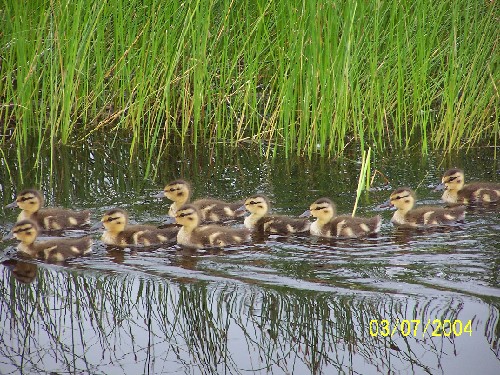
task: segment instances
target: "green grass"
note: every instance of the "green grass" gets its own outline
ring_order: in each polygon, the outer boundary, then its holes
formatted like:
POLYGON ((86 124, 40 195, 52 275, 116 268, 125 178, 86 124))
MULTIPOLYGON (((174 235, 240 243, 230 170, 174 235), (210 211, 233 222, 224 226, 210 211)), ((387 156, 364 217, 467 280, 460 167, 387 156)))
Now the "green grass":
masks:
POLYGON ((149 164, 157 164, 161 154, 172 144, 214 144, 223 142, 234 147, 250 143, 262 143, 267 156, 273 156, 278 148, 284 148, 288 154, 336 156, 351 144, 383 150, 407 148, 418 145, 424 153, 435 147, 449 151, 469 146, 497 144, 500 134, 498 123, 499 96, 498 25, 499 6, 497 2, 458 0, 453 2, 419 1, 354 1, 350 2, 263 0, 226 1, 200 0, 193 1, 119 0, 113 2, 78 0, 73 1, 51 0, 3 1, 0 12, 0 135, 1 147, 11 144, 18 148, 48 145, 55 156, 59 144, 79 145, 95 133, 129 135, 131 152, 144 154, 149 164))

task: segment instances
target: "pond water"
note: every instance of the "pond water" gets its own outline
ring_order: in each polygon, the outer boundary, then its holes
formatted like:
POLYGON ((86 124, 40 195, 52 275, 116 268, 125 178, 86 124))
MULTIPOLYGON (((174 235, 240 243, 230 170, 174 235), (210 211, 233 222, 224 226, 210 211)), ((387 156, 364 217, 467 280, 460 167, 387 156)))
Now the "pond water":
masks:
MULTIPOLYGON (((494 149, 489 148, 443 157, 436 153, 424 158, 416 153, 373 154, 372 169, 382 172, 389 182, 377 173, 371 191, 362 194, 357 215, 381 214, 384 219, 380 235, 362 240, 322 240, 305 236, 257 238, 254 244, 217 251, 187 251, 175 246, 119 249, 96 241, 92 255, 57 265, 18 259, 14 241, 0 241, 0 373, 179 374, 334 374, 500 374, 500 284, 500 214, 496 208, 468 210, 465 223, 450 228, 428 231, 395 229, 389 222, 392 212, 376 210, 395 188, 406 185, 416 188, 420 203, 440 204, 440 194, 432 191, 444 170, 455 165, 465 168, 467 180, 499 181, 499 164, 494 159, 494 149)), ((316 199, 326 195, 336 201, 340 213, 352 212, 360 165, 359 152, 334 160, 275 157, 266 161, 257 151, 204 150, 177 152, 160 156, 160 164, 144 180, 148 163, 128 155, 124 147, 100 150, 93 145, 80 149, 62 149, 52 158, 41 152, 39 168, 16 163, 15 152, 7 151, 0 170, 0 203, 4 206, 12 201, 16 190, 34 186, 42 188, 50 205, 92 210, 94 222, 107 210, 116 206, 128 210, 133 222, 163 223, 169 202, 151 197, 168 182, 181 176, 193 182, 194 198, 208 196, 235 201, 260 191, 271 197, 274 212, 298 216, 316 199)), ((8 232, 19 212, 4 210, 0 212, 0 236, 8 232)), ((64 236, 79 236, 88 230, 63 232, 64 236)))

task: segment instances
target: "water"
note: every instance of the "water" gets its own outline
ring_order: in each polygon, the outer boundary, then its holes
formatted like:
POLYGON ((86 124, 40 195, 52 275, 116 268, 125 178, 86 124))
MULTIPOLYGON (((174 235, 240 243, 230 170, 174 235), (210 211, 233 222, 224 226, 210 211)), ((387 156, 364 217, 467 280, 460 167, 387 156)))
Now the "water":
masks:
MULTIPOLYGON (((17 259, 13 242, 0 242, 0 373, 179 374, 304 374, 308 373, 387 374, 497 374, 500 370, 500 296, 499 279, 500 216, 497 208, 469 210, 465 223, 452 228, 427 231, 395 229, 389 222, 392 212, 376 210, 395 188, 406 185, 416 188, 420 203, 439 204, 439 194, 432 191, 446 167, 464 166, 467 180, 499 180, 497 161, 493 161, 493 148, 443 158, 437 154, 424 158, 412 154, 376 155, 372 166, 389 178, 390 186, 377 174, 372 191, 363 194, 357 215, 383 214, 384 222, 379 236, 360 240, 326 240, 303 236, 258 238, 254 244, 226 249, 194 252, 171 246, 119 249, 97 242, 92 255, 57 265, 17 259), (439 330, 439 324, 447 319, 452 325, 439 330)), ((83 149, 62 149, 53 163, 53 173, 49 173, 50 158, 41 154, 42 168, 32 170, 28 163, 19 166, 7 152, 11 177, 4 166, 0 173, 0 203, 4 206, 12 201, 15 190, 31 186, 42 186, 49 204, 93 210, 95 221, 110 207, 124 207, 135 222, 162 223, 169 203, 149 197, 162 189, 165 183, 181 176, 192 181, 196 197, 208 196, 237 200, 258 192, 266 193, 274 204, 274 212, 292 215, 301 214, 315 199, 327 195, 337 203, 339 213, 349 213, 353 207, 360 164, 356 153, 343 160, 262 159, 253 151, 230 152, 223 149, 161 156, 160 167, 143 180, 148 165, 135 157, 129 164, 129 155, 118 147, 100 152, 94 146, 83 149), (24 182, 15 176, 21 167, 24 172, 24 182)), ((0 213, 0 234, 6 234, 19 212, 7 210, 0 213)), ((80 236, 83 232, 65 231, 65 236, 80 236)))

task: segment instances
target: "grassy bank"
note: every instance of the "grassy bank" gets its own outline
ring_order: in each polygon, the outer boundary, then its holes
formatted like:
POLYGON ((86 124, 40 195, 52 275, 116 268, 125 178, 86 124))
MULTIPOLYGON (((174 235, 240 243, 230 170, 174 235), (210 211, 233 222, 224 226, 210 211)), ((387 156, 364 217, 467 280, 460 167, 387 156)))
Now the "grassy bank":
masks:
POLYGON ((500 7, 496 2, 461 0, 445 2, 429 1, 354 1, 350 2, 263 0, 226 1, 204 0, 183 1, 171 0, 64 1, 58 0, 2 1, 0 41, 0 145, 22 148, 28 144, 49 145, 54 152, 59 143, 77 145, 91 135, 101 132, 130 136, 132 151, 143 153, 153 164, 170 143, 226 142, 235 145, 250 142, 263 142, 269 155, 278 147, 284 147, 288 153, 337 155, 349 144, 358 143, 364 148, 370 146, 380 149, 403 148, 418 144, 424 153, 430 148, 454 149, 479 144, 496 144, 500 136, 498 121, 499 100, 498 29, 500 7))

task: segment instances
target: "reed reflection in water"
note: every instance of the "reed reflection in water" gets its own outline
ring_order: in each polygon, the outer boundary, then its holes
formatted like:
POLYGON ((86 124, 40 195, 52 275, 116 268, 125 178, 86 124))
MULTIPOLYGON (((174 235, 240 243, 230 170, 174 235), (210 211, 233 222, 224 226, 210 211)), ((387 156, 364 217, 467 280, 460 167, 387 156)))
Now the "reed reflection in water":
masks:
POLYGON ((478 302, 471 309, 459 295, 440 298, 417 298, 394 295, 390 299, 374 293, 338 294, 278 288, 264 288, 236 282, 218 283, 208 282, 177 283, 164 278, 137 274, 92 273, 51 266, 11 261, 9 268, 0 267, 0 318, 3 323, 0 340, 1 373, 86 373, 95 374, 182 373, 227 374, 348 373, 491 373, 491 358, 498 355, 499 319, 498 305, 478 302), (370 321, 387 319, 393 322, 413 319, 472 320, 472 336, 463 333, 460 337, 432 337, 431 332, 403 337, 399 332, 390 337, 370 335, 370 321), (19 280, 15 269, 24 269, 37 274, 30 284, 24 277, 19 280), (461 356, 460 362, 453 362, 455 356, 461 356))

